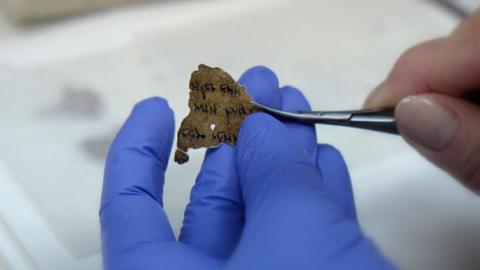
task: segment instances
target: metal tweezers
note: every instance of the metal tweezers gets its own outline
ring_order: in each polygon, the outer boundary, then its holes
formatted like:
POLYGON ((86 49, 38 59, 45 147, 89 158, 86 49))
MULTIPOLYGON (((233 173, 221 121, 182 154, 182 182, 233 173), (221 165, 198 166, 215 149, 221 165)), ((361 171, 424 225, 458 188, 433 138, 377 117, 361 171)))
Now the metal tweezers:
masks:
POLYGON ((311 123, 332 125, 352 127, 375 131, 383 132, 393 134, 399 134, 396 125, 394 114, 394 109, 389 108, 383 109, 351 110, 353 111, 299 111, 295 113, 278 110, 262 105, 252 101, 252 104, 259 109, 273 114, 282 118, 290 119, 296 121, 311 123))

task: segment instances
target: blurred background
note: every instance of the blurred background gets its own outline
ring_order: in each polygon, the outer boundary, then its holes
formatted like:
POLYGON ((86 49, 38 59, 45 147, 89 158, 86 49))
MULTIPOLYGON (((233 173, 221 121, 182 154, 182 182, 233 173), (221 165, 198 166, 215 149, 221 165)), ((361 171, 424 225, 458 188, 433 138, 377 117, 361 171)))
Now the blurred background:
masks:
MULTIPOLYGON (((169 0, 157 1, 113 0, 82 1, 74 0, 0 0, 0 270, 101 269, 98 211, 104 160, 111 140, 136 102, 149 96, 162 96, 168 99, 176 114, 177 124, 187 113, 189 75, 201 63, 221 67, 237 79, 248 67, 265 64, 276 72, 282 84, 294 85, 303 90, 314 109, 322 110, 359 109, 367 94, 385 77, 397 57, 407 48, 421 41, 448 34, 461 19, 480 6, 477 0, 450 1, 402 0, 337 0, 169 0)), ((480 269, 480 200, 419 156, 398 137, 336 127, 317 126, 318 141, 332 144, 341 150, 350 168, 361 226, 395 264, 404 269, 480 269)), ((203 150, 192 151, 191 161, 182 167, 170 161, 165 189, 165 208, 173 226, 178 233, 191 187, 202 161, 203 150)))

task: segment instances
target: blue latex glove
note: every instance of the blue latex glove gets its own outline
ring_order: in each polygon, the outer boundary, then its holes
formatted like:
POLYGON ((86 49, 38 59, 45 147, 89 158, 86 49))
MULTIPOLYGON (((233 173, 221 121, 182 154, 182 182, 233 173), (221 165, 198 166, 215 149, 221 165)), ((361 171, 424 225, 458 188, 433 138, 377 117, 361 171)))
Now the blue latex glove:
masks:
MULTIPOLYGON (((332 146, 316 144, 316 134, 313 126, 298 123, 280 122, 271 116, 261 113, 248 117, 242 126, 236 148, 225 145, 207 151, 203 165, 191 193, 191 200, 186 210, 184 224, 177 242, 164 211, 162 198, 164 179, 174 134, 174 114, 162 98, 152 98, 137 104, 111 147, 106 166, 100 215, 105 269, 194 269, 198 270, 209 269, 386 269, 393 268, 362 233, 357 222, 349 174, 341 156, 332 146)), ((291 87, 280 88, 277 77, 267 68, 258 67, 248 70, 238 81, 245 85, 257 102, 275 108, 291 111, 310 109, 308 103, 300 91, 291 87)), ((183 179, 170 179, 177 182, 183 179)))

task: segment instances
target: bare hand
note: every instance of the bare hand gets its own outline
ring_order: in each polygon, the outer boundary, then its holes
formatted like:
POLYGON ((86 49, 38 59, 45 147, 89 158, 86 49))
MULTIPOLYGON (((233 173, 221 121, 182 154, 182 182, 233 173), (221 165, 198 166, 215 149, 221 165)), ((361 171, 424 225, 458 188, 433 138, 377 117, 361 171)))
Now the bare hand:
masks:
POLYGON ((375 107, 396 106, 395 115, 400 133, 406 140, 422 154, 434 163, 448 172, 470 188, 480 191, 480 107, 478 98, 480 94, 480 10, 461 24, 457 28, 450 36, 430 41, 416 46, 408 50, 399 58, 387 79, 374 90, 365 103, 365 107, 375 107))

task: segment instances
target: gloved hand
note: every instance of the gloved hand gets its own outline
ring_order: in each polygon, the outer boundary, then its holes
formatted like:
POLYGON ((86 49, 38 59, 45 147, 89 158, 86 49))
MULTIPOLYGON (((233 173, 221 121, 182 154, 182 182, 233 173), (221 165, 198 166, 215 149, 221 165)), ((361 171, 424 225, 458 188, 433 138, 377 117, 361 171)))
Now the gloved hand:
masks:
MULTIPOLYGON (((208 150, 200 172, 191 193, 191 200, 186 210, 183 227, 177 242, 164 212, 162 197, 164 179, 174 134, 173 114, 166 101, 160 98, 152 98, 137 104, 112 145, 107 159, 100 215, 105 269, 197 269, 359 269, 388 269, 393 268, 362 233, 357 222, 351 186, 347 169, 341 155, 329 145, 317 145, 314 126, 289 122, 282 123, 271 116, 261 113, 248 117, 242 125, 237 147, 224 146, 208 150)), ((271 107, 290 111, 310 109, 301 92, 292 87, 279 88, 277 77, 267 68, 257 67, 247 71, 238 81, 246 86, 256 101, 271 107)))

